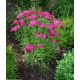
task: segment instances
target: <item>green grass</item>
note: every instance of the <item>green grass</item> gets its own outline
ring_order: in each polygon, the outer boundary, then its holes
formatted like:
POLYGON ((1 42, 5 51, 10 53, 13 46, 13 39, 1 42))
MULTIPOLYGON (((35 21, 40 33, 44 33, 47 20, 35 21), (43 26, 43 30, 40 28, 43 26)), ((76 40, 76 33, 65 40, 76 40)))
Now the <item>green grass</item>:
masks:
POLYGON ((17 61, 16 57, 17 59, 16 54, 14 51, 12 47, 12 45, 8 45, 6 49, 6 78, 9 79, 16 79, 17 75, 16 74, 16 59, 17 61))

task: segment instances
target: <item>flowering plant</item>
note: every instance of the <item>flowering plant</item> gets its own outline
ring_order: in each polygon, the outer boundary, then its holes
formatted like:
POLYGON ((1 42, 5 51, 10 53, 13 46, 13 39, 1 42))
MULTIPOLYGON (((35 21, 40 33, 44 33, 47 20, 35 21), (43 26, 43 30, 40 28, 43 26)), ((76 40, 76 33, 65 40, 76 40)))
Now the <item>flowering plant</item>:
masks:
POLYGON ((27 10, 23 12, 21 12, 17 17, 16 15, 16 20, 13 21, 14 28, 13 26, 11 30, 9 31, 14 32, 17 34, 18 32, 20 33, 16 36, 20 35, 21 37, 19 39, 21 38, 20 44, 22 47, 22 48, 25 52, 26 54, 27 52, 27 58, 26 58, 28 63, 30 62, 31 64, 35 63, 34 64, 39 62, 42 63, 48 63, 55 57, 55 53, 56 49, 57 48, 60 41, 59 38, 61 35, 58 31, 58 29, 62 29, 64 28, 64 24, 59 20, 55 18, 53 18, 55 17, 47 12, 41 12, 43 11, 37 12, 33 10, 27 10))

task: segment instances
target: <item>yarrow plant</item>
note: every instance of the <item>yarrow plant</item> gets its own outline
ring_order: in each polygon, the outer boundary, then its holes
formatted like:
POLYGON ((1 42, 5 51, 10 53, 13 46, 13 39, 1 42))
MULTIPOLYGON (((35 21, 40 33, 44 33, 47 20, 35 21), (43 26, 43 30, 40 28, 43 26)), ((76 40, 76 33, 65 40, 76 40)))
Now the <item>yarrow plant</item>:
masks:
POLYGON ((58 29, 62 29, 64 28, 64 24, 59 20, 55 18, 54 17, 53 15, 49 14, 50 13, 44 11, 43 13, 43 11, 37 12, 33 10, 28 10, 21 12, 17 17, 16 15, 16 20, 13 21, 14 28, 13 26, 12 29, 9 31, 17 33, 20 30, 22 30, 22 33, 20 34, 19 35, 23 34, 22 35, 24 36, 22 36, 21 45, 23 46, 22 48, 24 49, 25 53, 28 53, 29 54, 27 58, 27 60, 29 60, 28 57, 30 56, 29 52, 30 53, 32 54, 33 52, 33 55, 29 62, 31 61, 32 58, 32 64, 34 60, 34 63, 36 58, 36 63, 38 61, 45 62, 45 64, 47 59, 48 59, 47 63, 48 62, 53 58, 54 54, 55 51, 53 50, 57 50, 53 47, 57 46, 55 47, 57 48, 58 43, 60 42, 59 38, 61 35, 58 31, 58 29), (35 59, 33 58, 35 55, 36 57, 35 59))

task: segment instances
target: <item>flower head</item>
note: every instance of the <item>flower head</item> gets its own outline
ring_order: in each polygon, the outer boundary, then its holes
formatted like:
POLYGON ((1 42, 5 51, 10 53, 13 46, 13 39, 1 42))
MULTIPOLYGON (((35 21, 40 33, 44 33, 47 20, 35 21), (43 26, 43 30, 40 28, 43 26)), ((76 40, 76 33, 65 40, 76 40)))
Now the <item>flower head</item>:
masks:
POLYGON ((48 27, 50 30, 52 29, 56 29, 54 28, 58 27, 54 24, 49 24, 48 27))
POLYGON ((38 38, 42 35, 38 32, 35 33, 36 38, 38 38))
POLYGON ((25 26, 24 21, 23 19, 19 21, 21 27, 24 27, 25 26))
POLYGON ((26 45, 25 49, 26 53, 31 53, 34 49, 36 47, 31 44, 27 45, 26 45))
POLYGON ((39 18, 35 15, 31 16, 26 17, 30 20, 33 20, 39 18))
POLYGON ((13 25, 18 24, 20 22, 18 20, 14 20, 13 25))
POLYGON ((51 20, 52 19, 52 15, 51 15, 47 12, 40 12, 39 14, 40 16, 46 18, 44 19, 51 20))
POLYGON ((23 13, 21 13, 17 16, 16 17, 17 19, 21 18, 23 15, 23 13))
POLYGON ((39 45, 38 43, 38 48, 43 48, 43 44, 41 42, 39 45))
POLYGON ((56 31, 54 30, 50 30, 48 31, 51 38, 54 38, 56 33, 56 31))
POLYGON ((41 38, 44 39, 46 39, 47 35, 46 37, 46 34, 41 34, 41 38))
POLYGON ((52 21, 54 24, 60 24, 61 22, 62 21, 56 19, 52 21))
POLYGON ((30 27, 34 27, 34 26, 38 25, 39 22, 37 20, 33 20, 31 21, 30 21, 29 25, 30 27))
POLYGON ((9 31, 11 32, 15 32, 21 27, 19 26, 16 26, 12 27, 13 28, 9 31))
POLYGON ((27 10, 23 12, 24 17, 25 16, 28 16, 32 14, 33 14, 37 13, 33 10, 27 10))
POLYGON ((40 25, 40 28, 46 28, 46 25, 44 23, 40 23, 39 27, 40 25))
POLYGON ((60 20, 55 19, 57 20, 53 20, 52 22, 54 23, 55 27, 55 28, 59 28, 64 25, 63 24, 60 20))

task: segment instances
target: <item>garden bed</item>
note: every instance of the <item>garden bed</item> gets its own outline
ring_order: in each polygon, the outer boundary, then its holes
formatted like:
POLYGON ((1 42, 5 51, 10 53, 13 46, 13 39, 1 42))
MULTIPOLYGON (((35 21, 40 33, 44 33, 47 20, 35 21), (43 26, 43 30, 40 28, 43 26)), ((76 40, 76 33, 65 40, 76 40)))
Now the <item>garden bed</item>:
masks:
POLYGON ((61 1, 51 0, 52 2, 51 4, 51 2, 47 0, 46 3, 45 2, 46 1, 41 0, 42 2, 35 3, 33 0, 29 0, 31 1, 27 2, 27 6, 25 3, 26 1, 17 2, 13 4, 12 3, 11 1, 7 2, 7 28, 6 32, 7 40, 6 38, 7 46, 6 44, 7 50, 6 48, 7 54, 7 75, 7 79, 12 79, 31 80, 70 80, 68 79, 73 80, 73 68, 74 66, 73 61, 74 37, 73 16, 70 15, 74 13, 71 12, 73 4, 72 5, 71 1, 69 7, 67 7, 67 3, 69 3, 69 2, 64 0, 63 2, 61 1), (63 4, 64 8, 64 12, 62 9, 62 13, 60 10, 62 6, 61 4, 63 4), (69 9, 68 13, 65 13, 67 9, 68 11, 69 9), (45 5, 41 5, 44 3, 46 4, 45 5), (55 2, 55 6, 54 4, 55 2), (42 11, 41 9, 42 7, 42 11), (57 12, 59 11, 59 13, 57 12), (69 68, 69 72, 68 70, 69 68), (67 78, 66 76, 67 74, 67 78), (43 11, 44 10, 46 11, 43 11))

